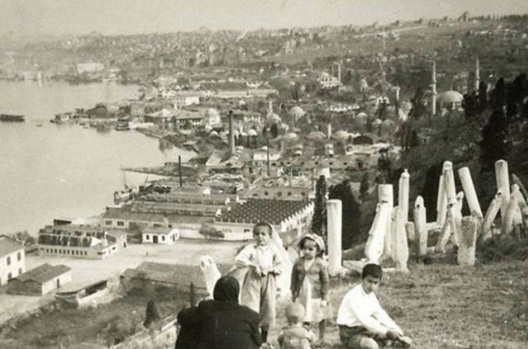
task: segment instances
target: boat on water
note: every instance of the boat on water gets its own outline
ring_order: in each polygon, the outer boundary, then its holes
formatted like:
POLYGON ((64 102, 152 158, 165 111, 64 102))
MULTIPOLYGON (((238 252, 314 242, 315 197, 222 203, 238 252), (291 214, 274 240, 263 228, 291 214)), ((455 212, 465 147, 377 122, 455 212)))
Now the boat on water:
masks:
POLYGON ((129 122, 128 118, 119 118, 117 121, 117 123, 115 129, 117 131, 126 131, 130 130, 129 122))
POLYGON ((23 115, 5 114, 0 114, 0 121, 7 122, 23 122, 25 121, 25 117, 23 115))
POLYGON ((126 203, 136 197, 138 190, 134 188, 126 188, 126 189, 114 192, 114 203, 117 205, 124 203, 126 203))

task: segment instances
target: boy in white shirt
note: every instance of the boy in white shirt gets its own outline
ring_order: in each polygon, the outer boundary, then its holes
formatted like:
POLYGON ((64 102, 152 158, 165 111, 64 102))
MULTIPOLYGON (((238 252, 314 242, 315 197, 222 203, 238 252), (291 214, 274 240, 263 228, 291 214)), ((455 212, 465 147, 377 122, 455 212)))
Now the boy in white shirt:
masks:
POLYGON ((406 348, 410 347, 411 341, 408 337, 404 336, 403 332, 399 327, 382 308, 375 295, 382 277, 382 270, 380 266, 376 264, 368 264, 363 268, 362 275, 362 282, 349 291, 345 296, 338 310, 337 323, 339 327, 340 339, 345 346, 350 349, 379 349, 380 344, 388 344, 392 342, 402 347, 406 348))

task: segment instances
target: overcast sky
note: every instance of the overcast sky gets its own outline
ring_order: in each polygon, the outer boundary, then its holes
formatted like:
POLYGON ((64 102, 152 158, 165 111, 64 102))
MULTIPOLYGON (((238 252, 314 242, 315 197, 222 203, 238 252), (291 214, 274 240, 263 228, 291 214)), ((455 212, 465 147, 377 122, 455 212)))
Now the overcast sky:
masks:
POLYGON ((172 32, 182 30, 193 30, 204 26, 210 29, 256 29, 260 28, 301 27, 350 24, 355 25, 371 24, 375 21, 386 23, 399 19, 404 20, 423 18, 439 18, 445 16, 456 17, 467 10, 471 15, 488 14, 528 13, 528 0, 0 0, 0 35, 13 34, 25 35, 44 34, 82 34, 96 31, 105 34, 126 34, 160 32, 172 32))

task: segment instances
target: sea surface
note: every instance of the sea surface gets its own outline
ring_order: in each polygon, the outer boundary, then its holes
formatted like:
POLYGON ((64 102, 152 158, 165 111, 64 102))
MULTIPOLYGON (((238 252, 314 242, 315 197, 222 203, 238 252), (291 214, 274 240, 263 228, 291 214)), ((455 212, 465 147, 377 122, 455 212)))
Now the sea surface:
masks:
POLYGON ((56 113, 70 111, 76 108, 91 108, 100 102, 114 102, 136 97, 138 86, 127 86, 112 84, 71 85, 63 83, 11 82, 0 81, 0 113, 23 114, 26 118, 25 123, 12 123, 0 122, 0 235, 25 230, 34 236, 40 227, 52 223, 54 218, 73 218, 90 217, 102 213, 106 206, 113 204, 113 191, 124 188, 127 179, 122 167, 160 166, 167 161, 176 161, 179 154, 184 161, 193 154, 177 148, 161 151, 158 140, 133 131, 119 132, 114 130, 104 133, 77 125, 56 125, 49 122, 56 113))

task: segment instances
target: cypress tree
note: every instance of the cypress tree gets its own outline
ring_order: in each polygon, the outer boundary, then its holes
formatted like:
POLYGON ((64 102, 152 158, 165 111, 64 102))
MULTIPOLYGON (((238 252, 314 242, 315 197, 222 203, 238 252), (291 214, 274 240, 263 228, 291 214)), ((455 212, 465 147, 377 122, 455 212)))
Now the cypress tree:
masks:
POLYGON ((332 199, 338 199, 342 201, 342 248, 347 249, 355 244, 359 244, 365 241, 366 237, 361 231, 361 205, 353 192, 349 181, 347 180, 339 184, 332 186, 330 189, 329 197, 332 199))
POLYGON ((495 110, 482 130, 482 138, 479 143, 480 151, 481 172, 493 171, 494 164, 497 160, 502 159, 506 156, 509 150, 509 145, 506 139, 507 135, 507 121, 502 108, 495 110))
POLYGON ((325 176, 321 175, 317 181, 316 186, 316 195, 314 205, 314 212, 311 229, 312 233, 322 236, 326 240, 326 221, 327 217, 326 212, 326 199, 327 189, 325 176))

